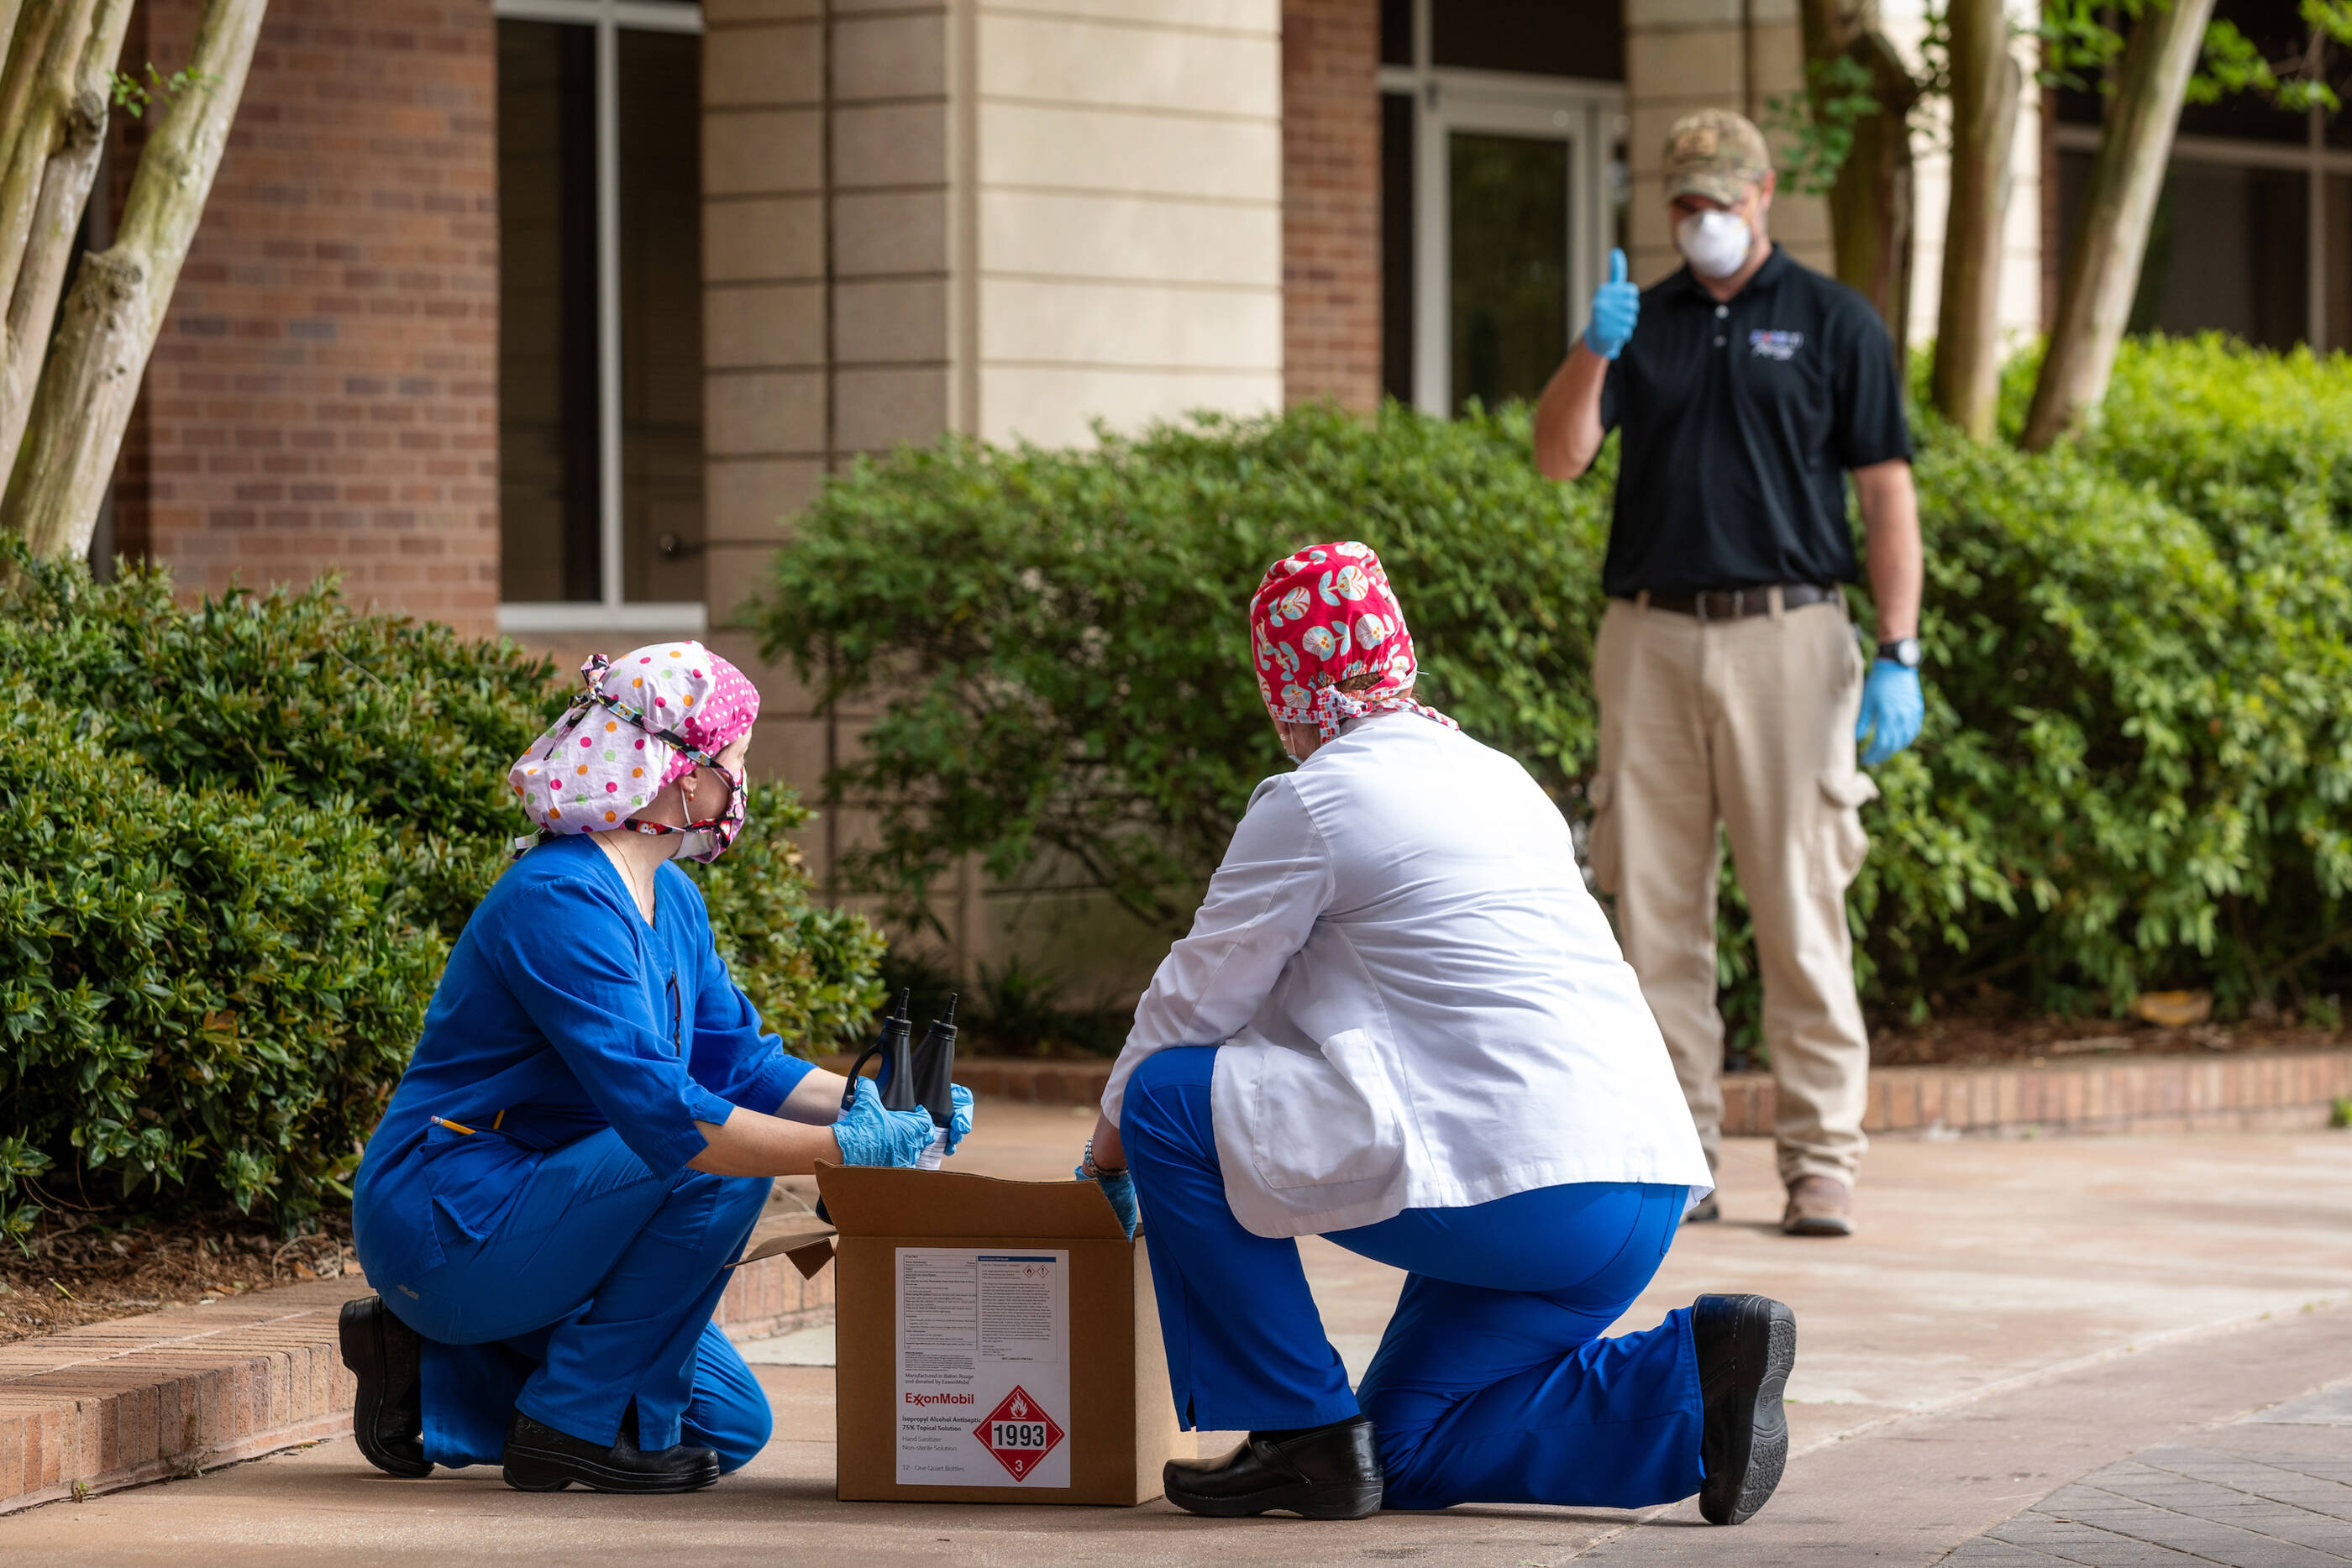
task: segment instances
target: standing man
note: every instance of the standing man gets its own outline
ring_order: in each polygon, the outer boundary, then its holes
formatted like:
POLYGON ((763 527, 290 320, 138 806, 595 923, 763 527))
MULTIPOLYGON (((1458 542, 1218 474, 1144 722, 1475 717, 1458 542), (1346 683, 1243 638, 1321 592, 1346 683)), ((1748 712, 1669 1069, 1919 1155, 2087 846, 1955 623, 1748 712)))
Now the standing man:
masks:
MULTIPOLYGON (((1869 847, 1858 809, 1878 792, 1855 764, 1875 765, 1912 744, 1923 723, 1916 634, 1923 556, 1900 380, 1888 334, 1863 296, 1793 261, 1766 233, 1776 181, 1761 133, 1738 114, 1711 110, 1677 121, 1665 149, 1665 196, 1684 267, 1643 293, 1627 281, 1622 251, 1594 300, 1587 331, 1546 388, 1535 419, 1535 457, 1550 478, 1584 474, 1612 427, 1623 432, 1594 672, 1601 724, 1589 860, 1601 888, 1615 894, 1622 945, 1670 1050, 1711 1166, 1719 1159, 1724 1024, 1715 1005, 1719 822, 1751 911, 1763 987, 1763 1030, 1776 1080, 1776 1138, 1789 1235, 1851 1235, 1853 1186, 1863 1150, 1868 1043, 1853 979, 1844 895, 1869 847), (1865 668, 1840 585, 1860 577, 1846 510, 1849 472, 1864 521, 1879 642, 1865 668)), ((1712 1197, 1691 1218, 1717 1217, 1712 1197)))

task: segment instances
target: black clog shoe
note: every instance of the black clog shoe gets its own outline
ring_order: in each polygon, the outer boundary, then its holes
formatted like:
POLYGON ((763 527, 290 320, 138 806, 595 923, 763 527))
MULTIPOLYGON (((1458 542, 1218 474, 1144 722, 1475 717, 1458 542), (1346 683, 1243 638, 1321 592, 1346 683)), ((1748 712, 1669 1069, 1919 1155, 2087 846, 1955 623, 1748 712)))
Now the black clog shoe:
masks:
POLYGON ((1692 1324, 1701 1384, 1703 1413, 1701 1511, 1709 1523, 1723 1525, 1742 1523, 1761 1509, 1778 1485, 1787 1460, 1789 1435, 1782 1398, 1794 1359, 1796 1329, 1793 1313, 1786 1304, 1759 1295, 1701 1295, 1692 1307, 1692 1324))
POLYGON ((1191 1512, 1210 1517, 1249 1517, 1282 1510, 1309 1520, 1354 1520, 1368 1517, 1381 1509, 1385 1483, 1371 1421, 1360 1415, 1339 1423, 1299 1432, 1253 1433, 1243 1445, 1217 1459, 1168 1462, 1162 1473, 1168 1500, 1191 1512))

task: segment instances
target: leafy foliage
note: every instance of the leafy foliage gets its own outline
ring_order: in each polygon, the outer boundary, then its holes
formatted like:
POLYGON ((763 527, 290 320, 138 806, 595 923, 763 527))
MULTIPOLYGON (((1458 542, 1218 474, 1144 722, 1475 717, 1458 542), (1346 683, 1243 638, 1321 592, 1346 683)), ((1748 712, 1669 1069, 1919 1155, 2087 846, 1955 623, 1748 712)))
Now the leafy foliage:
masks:
POLYGON ((752 787, 747 799, 748 821, 729 852, 715 863, 682 862, 699 883, 721 956, 759 1012, 763 1027, 803 1047, 820 1048, 859 1035, 884 998, 879 969, 886 944, 880 933, 858 915, 816 904, 800 850, 788 835, 814 817, 790 788, 771 784, 752 787))
MULTIPOLYGON (((330 586, 179 606, 163 574, 133 570, 104 585, 80 569, 37 561, 13 541, 0 554, 0 666, 11 678, 0 759, 0 1234, 28 1220, 27 1182, 96 1197, 261 1204, 291 1220, 337 1193, 406 1059, 448 945, 506 864, 505 841, 525 827, 504 781, 506 768, 556 711, 550 665, 503 643, 467 642, 445 628, 350 612, 330 586)), ((719 945, 769 1025, 799 1048, 824 1045, 872 1009, 880 939, 862 919, 817 906, 788 833, 809 816, 788 789, 760 789, 736 850, 699 873, 719 945)))
MULTIPOLYGON (((2352 369, 2198 341, 2129 348, 2100 431, 2042 456, 1970 443, 1923 414, 1917 470, 1927 539, 1928 723, 1921 746, 1877 770, 1884 799, 1865 813, 1876 846, 1851 896, 1865 993, 1881 1011, 1916 1011, 1990 990, 2034 1009, 2122 1008, 2143 987, 2211 984, 2228 1010, 2274 1001, 2320 1014, 2352 958, 2352 467, 2319 433, 2343 427, 2352 369)), ((1577 485, 1553 486, 1533 471, 1522 411, 1436 422, 1391 405, 1369 423, 1312 406, 1259 421, 1205 419, 1067 454, 950 442, 860 466, 831 486, 802 522, 760 611, 770 651, 790 653, 826 702, 880 713, 829 788, 877 809, 880 831, 848 871, 912 917, 957 858, 976 854, 998 880, 1075 873, 1169 934, 1180 932, 1256 779, 1283 766, 1244 668, 1243 602, 1267 560, 1312 539, 1355 536, 1379 548, 1400 588, 1424 663, 1424 695, 1477 737, 1517 755, 1574 821, 1598 745, 1589 673, 1612 460, 1577 485)), ((1728 872, 1719 965, 1734 1020, 1758 1013, 1746 916, 1728 872)), ((2007 383, 2022 399, 2032 367, 2018 365, 2007 383)))
POLYGON ((829 701, 894 693, 834 788, 881 806, 878 842, 849 860, 850 874, 891 895, 896 915, 920 919, 930 886, 960 855, 980 854, 991 876, 1010 882, 1044 858, 1067 864, 1150 924, 1181 930, 1252 786, 1282 761, 1244 669, 1244 600, 1269 561, 1298 545, 1337 536, 1373 539, 1408 597, 1427 695, 1478 735, 1508 746, 1555 790, 1570 793, 1595 730, 1582 665, 1594 626, 1604 492, 1549 485, 1528 465, 1523 415, 1435 422, 1393 408, 1370 425, 1328 409, 1304 409, 1276 422, 1207 421, 1104 442, 1090 455, 950 442, 858 468, 829 485, 782 555, 761 619, 769 653, 789 653, 829 701))
POLYGON ((437 934, 388 916, 393 869, 373 827, 348 812, 215 790, 176 790, 111 754, 98 733, 68 733, 29 682, 9 689, 0 742, 0 1234, 21 1235, 34 1217, 23 1184, 59 1164, 113 1177, 94 1195, 81 1174, 56 1176, 65 1195, 113 1198, 166 1187, 249 1205, 265 1197, 288 1219, 312 1210, 328 1192, 342 1193, 387 1086, 403 1067, 446 949, 437 934))

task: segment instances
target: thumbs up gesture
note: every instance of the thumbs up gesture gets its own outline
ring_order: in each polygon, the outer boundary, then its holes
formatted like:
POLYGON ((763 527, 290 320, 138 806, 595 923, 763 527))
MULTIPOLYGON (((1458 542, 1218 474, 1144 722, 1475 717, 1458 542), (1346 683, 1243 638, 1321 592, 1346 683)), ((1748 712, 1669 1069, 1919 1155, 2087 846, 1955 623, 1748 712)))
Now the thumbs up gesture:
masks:
POLYGON ((1587 347, 1603 358, 1614 361, 1633 334, 1641 302, 1639 288, 1628 280, 1627 258, 1622 247, 1611 249, 1608 279, 1595 291, 1583 340, 1587 347))

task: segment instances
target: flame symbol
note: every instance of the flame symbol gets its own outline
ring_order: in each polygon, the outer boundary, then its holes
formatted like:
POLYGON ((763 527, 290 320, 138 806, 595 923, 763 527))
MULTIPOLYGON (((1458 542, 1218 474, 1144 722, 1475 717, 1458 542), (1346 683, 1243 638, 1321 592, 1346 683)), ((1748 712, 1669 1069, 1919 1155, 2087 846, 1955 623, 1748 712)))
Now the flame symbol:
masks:
POLYGON ((1017 1417, 1025 1417, 1028 1413, 1028 1407, 1024 1400, 1016 1399, 1012 1408, 1013 1415, 1017 1417))

